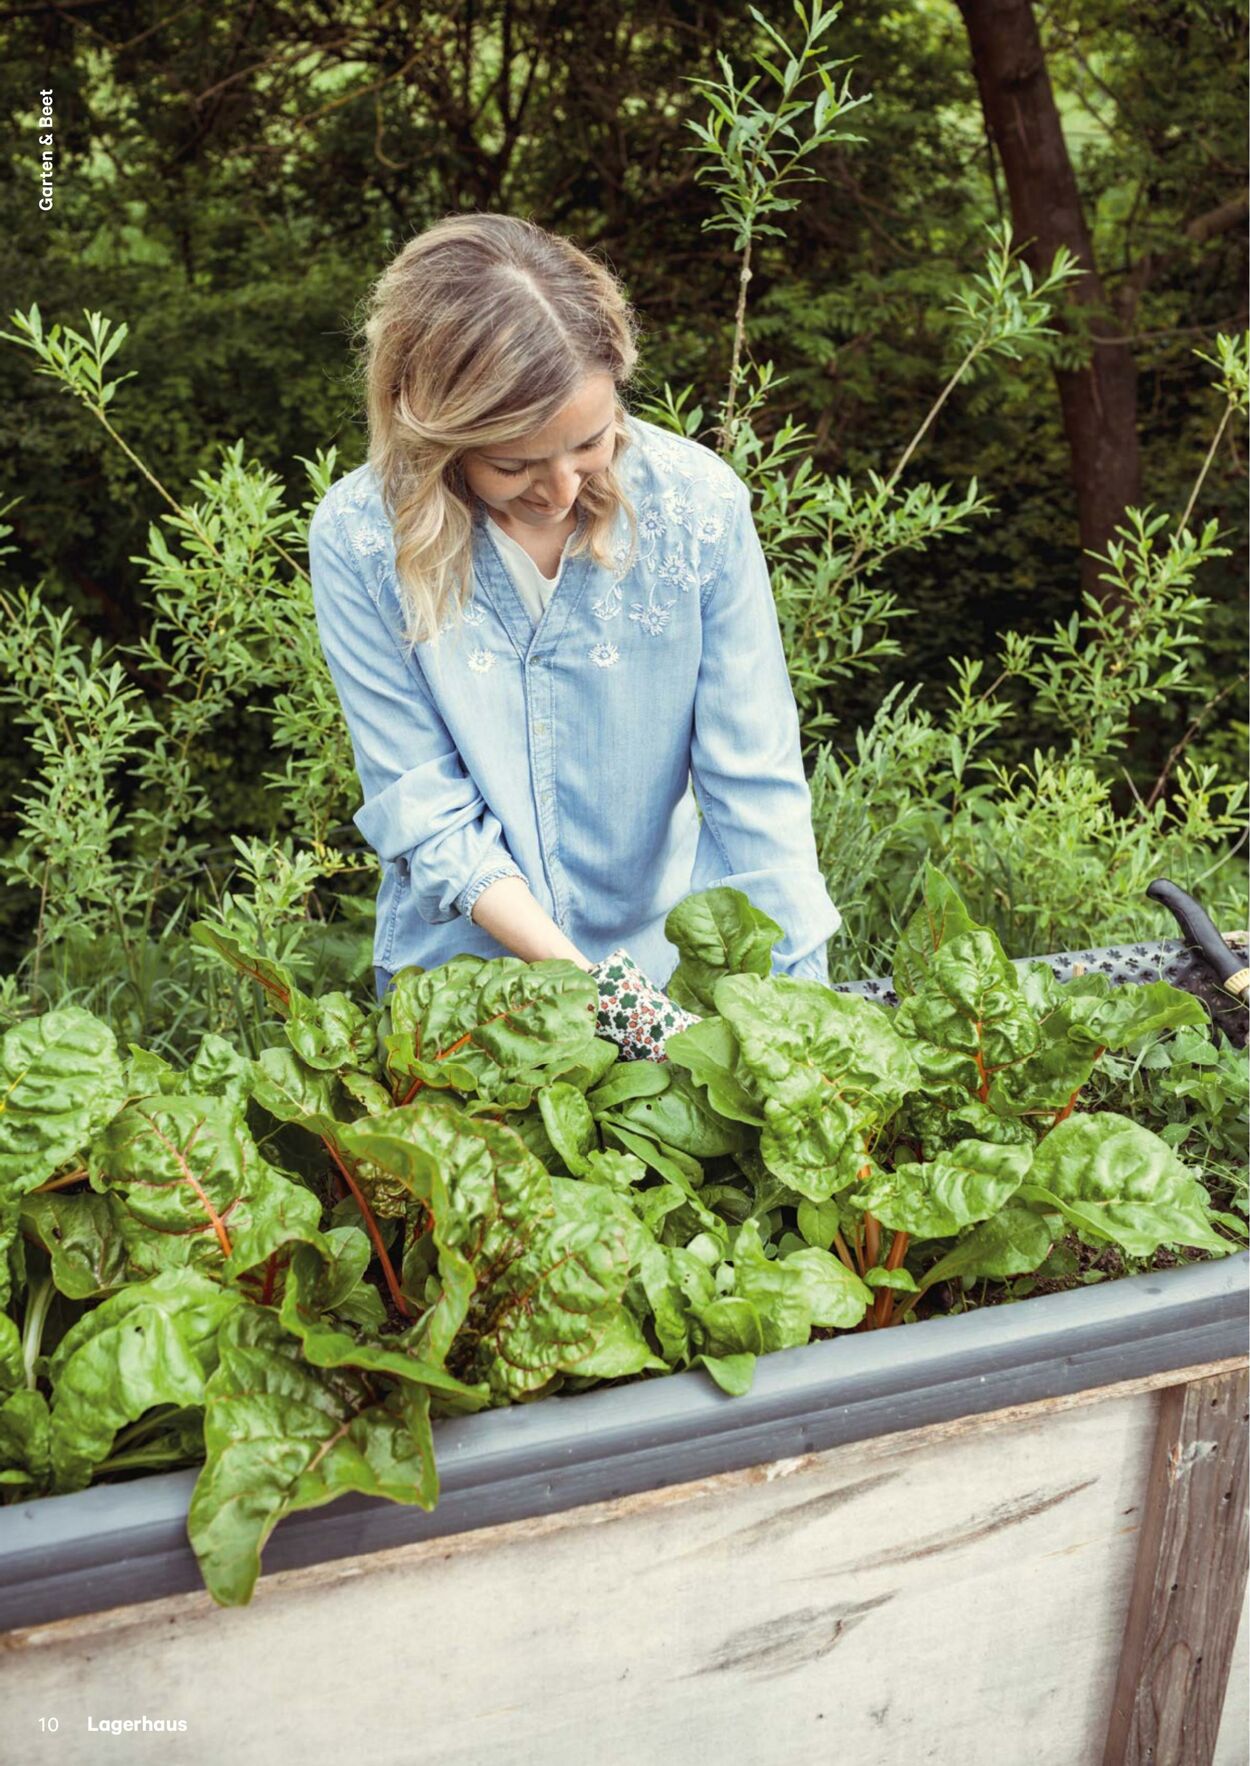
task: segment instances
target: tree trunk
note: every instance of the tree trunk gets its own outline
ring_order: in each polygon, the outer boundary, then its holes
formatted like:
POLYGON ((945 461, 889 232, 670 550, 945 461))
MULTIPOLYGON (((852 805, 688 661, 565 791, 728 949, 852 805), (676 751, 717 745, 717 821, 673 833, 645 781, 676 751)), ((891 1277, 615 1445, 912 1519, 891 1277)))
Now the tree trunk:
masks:
MULTIPOLYGON (((1031 240, 1022 254, 1036 274, 1045 274, 1060 243, 1068 247, 1086 273, 1067 285, 1069 297, 1089 309, 1096 334, 1118 335, 1121 329, 1099 277, 1074 173, 1067 151, 1030 0, 957 0, 968 34, 984 115, 1004 168, 1016 240, 1031 240)), ((1089 366, 1079 371, 1055 370, 1077 497, 1082 587, 1104 599, 1114 591, 1097 579, 1101 568, 1088 551, 1105 552, 1127 505, 1141 502, 1140 464, 1136 420, 1136 367, 1128 344, 1095 344, 1089 366)))

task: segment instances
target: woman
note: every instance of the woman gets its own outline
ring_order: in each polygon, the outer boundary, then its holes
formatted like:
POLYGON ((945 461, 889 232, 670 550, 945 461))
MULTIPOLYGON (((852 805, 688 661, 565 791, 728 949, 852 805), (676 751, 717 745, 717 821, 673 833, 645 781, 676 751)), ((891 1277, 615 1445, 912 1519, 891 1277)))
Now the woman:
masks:
POLYGON ((319 636, 348 727, 364 800, 353 821, 382 861, 374 953, 378 997, 401 966, 435 967, 458 953, 570 959, 600 983, 600 1029, 628 1054, 664 1058, 663 1034, 692 1021, 661 992, 678 956, 662 927, 683 896, 719 883, 737 887, 784 928, 773 972, 827 981, 825 943, 841 922, 818 869, 796 711, 767 572, 744 483, 712 450, 631 416, 620 400, 636 363, 635 317, 611 272, 566 240, 514 217, 479 214, 445 217, 408 243, 376 282, 365 328, 370 461, 332 484, 310 523, 310 567, 319 636))

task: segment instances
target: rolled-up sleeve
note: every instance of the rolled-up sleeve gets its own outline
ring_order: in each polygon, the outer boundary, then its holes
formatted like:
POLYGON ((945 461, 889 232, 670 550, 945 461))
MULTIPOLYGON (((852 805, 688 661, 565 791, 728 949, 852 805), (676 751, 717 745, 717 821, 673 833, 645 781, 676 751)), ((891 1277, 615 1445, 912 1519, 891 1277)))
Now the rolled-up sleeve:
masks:
POLYGON ((352 820, 381 861, 394 864, 413 890, 418 914, 431 924, 469 915, 479 895, 491 882, 508 875, 526 878, 507 849, 499 820, 483 800, 415 666, 406 660, 353 559, 337 513, 324 500, 315 512, 309 530, 309 567, 319 640, 346 722, 364 802, 352 820))
POLYGON ((692 780, 702 815, 694 887, 733 886, 779 923, 786 934, 773 953, 773 972, 828 981, 826 942, 841 925, 841 915, 829 897, 819 867, 811 818, 810 792, 802 764, 799 720, 766 563, 745 485, 731 515, 731 529, 720 569, 706 590, 703 605, 703 646, 696 688, 691 757, 692 780))

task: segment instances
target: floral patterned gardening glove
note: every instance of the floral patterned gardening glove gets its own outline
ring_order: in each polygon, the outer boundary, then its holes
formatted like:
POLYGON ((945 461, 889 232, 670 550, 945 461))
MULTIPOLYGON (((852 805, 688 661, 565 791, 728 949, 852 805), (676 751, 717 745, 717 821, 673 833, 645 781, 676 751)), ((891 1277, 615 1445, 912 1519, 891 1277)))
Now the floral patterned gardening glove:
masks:
POLYGON ((596 1034, 619 1044, 621 1060, 647 1059, 666 1061, 665 1038, 700 1021, 697 1016, 682 1009, 646 977, 624 947, 619 947, 589 971, 600 989, 596 1034))

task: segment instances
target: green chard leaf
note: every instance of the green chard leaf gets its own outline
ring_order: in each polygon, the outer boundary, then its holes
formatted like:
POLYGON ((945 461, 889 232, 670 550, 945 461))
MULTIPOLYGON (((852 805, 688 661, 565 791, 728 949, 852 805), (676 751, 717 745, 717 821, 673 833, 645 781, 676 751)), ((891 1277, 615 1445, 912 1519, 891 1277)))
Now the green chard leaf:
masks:
POLYGON ((250 1270, 291 1240, 315 1240, 321 1214, 317 1197, 264 1160, 239 1112, 225 1099, 167 1094, 128 1105, 91 1144, 90 1163, 93 1187, 125 1204, 115 1218, 132 1266, 143 1271, 187 1267, 211 1268, 229 1279, 250 1270))
MULTIPOLYGON (((385 1086, 366 1072, 349 1068, 339 1069, 337 1077, 344 1092, 362 1106, 365 1114, 379 1115, 393 1106, 393 1101, 385 1086)), ((360 1112, 350 1111, 352 1117, 360 1112)))
MULTIPOLYGON (((737 1039, 730 1024, 722 1017, 710 1017, 667 1038, 665 1047, 671 1063, 688 1070, 695 1082, 706 1090, 710 1105, 722 1117, 757 1127, 764 1125, 763 1101, 749 1072, 742 1063, 737 1039)), ((638 1062, 631 1065, 645 1066, 651 1063, 638 1062)))
POLYGON ((208 922, 198 920, 189 926, 189 936, 193 941, 214 952, 241 975, 256 982, 264 991, 272 1009, 286 1018, 295 999, 307 1000, 296 985, 291 970, 261 955, 243 940, 208 922))
POLYGON ((872 1214, 884 1225, 917 1238, 949 1238, 968 1225, 987 1218, 1002 1208, 1029 1174, 1034 1155, 1031 1147, 967 1140, 924 1163, 903 1163, 891 1172, 879 1171, 845 1196, 848 1204, 872 1214))
POLYGON ((872 1297, 864 1282, 829 1252, 810 1247, 783 1258, 767 1258, 755 1222, 749 1221, 738 1230, 733 1247, 734 1294, 753 1303, 761 1323, 765 1351, 807 1343, 813 1325, 850 1328, 860 1322, 872 1297))
POLYGON ((816 1203, 805 1200, 799 1204, 796 1212, 798 1229, 807 1244, 826 1251, 831 1250, 842 1223, 842 1208, 836 1198, 816 1203))
POLYGON ((865 1146, 920 1079, 908 1045, 897 1033, 886 1008, 858 996, 836 993, 817 983, 779 977, 730 976, 717 983, 716 1004, 738 1040, 741 1058, 764 1102, 765 1119, 758 1152, 771 1171, 809 1201, 823 1201, 856 1180, 869 1162, 865 1146))
POLYGON ((605 1141, 614 1140, 647 1166, 659 1172, 667 1181, 677 1184, 696 1207, 700 1206, 695 1193, 703 1180, 703 1170, 699 1161, 677 1148, 666 1145, 615 1113, 605 1113, 598 1119, 605 1141))
POLYGON ((900 1002, 917 993, 927 982, 934 956, 950 941, 969 931, 982 930, 972 919, 958 893, 945 876, 926 859, 923 869, 924 900, 904 929, 894 952, 892 982, 900 1002))
POLYGON ((20 1232, 20 1201, 17 1196, 5 1193, 0 1187, 0 1307, 8 1306, 15 1286, 20 1290, 24 1283, 24 1272, 26 1257, 26 1247, 20 1232))
POLYGON ((321 1235, 318 1297, 325 1310, 334 1313, 337 1317, 367 1326, 385 1322, 386 1314, 377 1291, 365 1278, 373 1252, 367 1233, 356 1225, 337 1225, 324 1229, 321 1235))
POLYGON ((1052 989, 1046 1026, 1088 1047, 1121 1050, 1157 1031, 1190 1026, 1207 1030, 1206 1010, 1196 996, 1165 981, 1120 985, 1113 984, 1107 975, 1096 971, 1060 984, 1046 965, 1040 965, 1050 976, 1052 989))
POLYGON ((543 1122, 552 1145, 569 1172, 578 1177, 590 1175, 589 1154, 598 1148, 598 1138, 592 1113, 585 1096, 576 1086, 557 1080, 540 1091, 537 1100, 543 1122))
POLYGON ((18 1389, 0 1404, 0 1487, 14 1487, 35 1494, 49 1491, 53 1480, 50 1418, 46 1398, 37 1391, 18 1389))
POLYGON ((715 1013, 714 984, 724 975, 746 973, 766 976, 771 972, 773 947, 784 937, 784 930, 764 912, 754 907, 745 893, 730 886, 718 886, 686 897, 671 910, 665 921, 665 935, 678 949, 681 957, 664 989, 676 1003, 699 1016, 715 1013))
POLYGON ((121 1109, 126 1097, 123 1067, 112 1031, 99 1019, 79 1007, 66 1006, 17 1023, 0 1037, 0 1197, 27 1194, 54 1175, 65 1162, 76 1158, 89 1140, 121 1109))
POLYGON ((729 1396, 742 1396, 749 1392, 753 1383, 756 1356, 752 1353, 717 1355, 702 1353, 694 1357, 695 1361, 703 1365, 720 1388, 729 1396))
POLYGON ((662 1351, 670 1364, 682 1366, 689 1364, 692 1352, 691 1322, 696 1308, 712 1303, 715 1297, 715 1283, 705 1263, 683 1248, 651 1244, 645 1247, 640 1263, 640 1275, 651 1313, 653 1326, 662 1351))
POLYGON ((26 1374, 21 1335, 16 1322, 6 1314, 0 1313, 0 1394, 8 1394, 25 1384, 26 1374))
POLYGON ((210 1594, 222 1605, 246 1604, 259 1574, 261 1549, 280 1519, 288 1513, 326 1503, 349 1490, 433 1509, 439 1496, 426 1387, 402 1381, 390 1386, 375 1376, 340 1367, 322 1369, 309 1365, 302 1342, 288 1334, 268 1310, 247 1305, 224 1325, 219 1336, 220 1363, 208 1384, 204 1430, 206 1458, 189 1506, 188 1532, 210 1594))
POLYGON ((156 1094, 184 1092, 223 1097, 242 1109, 250 1092, 250 1063, 227 1039, 209 1031, 202 1037, 194 1058, 186 1068, 176 1067, 157 1054, 132 1043, 126 1067, 126 1098, 131 1101, 156 1094))
POLYGON ((588 1155, 586 1176, 593 1182, 631 1195, 645 1178, 647 1169, 646 1163, 633 1154, 612 1149, 592 1150, 588 1155))
POLYGON ((305 1355, 313 1365, 323 1368, 349 1367, 408 1381, 466 1402, 470 1408, 481 1408, 489 1398, 485 1387, 471 1388, 407 1350, 400 1336, 381 1341, 346 1328, 331 1315, 343 1274, 339 1259, 327 1263, 314 1246, 297 1246, 292 1256, 279 1310, 281 1325, 303 1343, 305 1355))
POLYGON ((577 1053, 555 1058, 544 1066, 544 1076, 548 1081, 561 1079, 587 1093, 601 1083, 618 1062, 619 1046, 606 1038, 595 1036, 585 1048, 577 1053))
MULTIPOLYGON (((688 1202, 688 1191, 679 1185, 665 1181, 657 1185, 638 1192, 633 1199, 634 1211, 650 1233, 664 1236, 664 1243, 677 1242, 670 1238, 668 1231, 669 1219, 679 1219, 688 1202)), ((720 1225, 718 1218, 698 1202, 696 1218, 706 1212, 715 1227, 720 1225)))
POLYGON ((598 994, 593 977, 566 959, 547 959, 531 963, 515 958, 480 958, 461 954, 430 972, 413 967, 397 971, 388 1003, 389 1029, 383 1029, 382 1040, 392 1096, 407 1103, 423 1089, 449 1089, 490 1099, 510 1108, 524 1108, 553 1067, 600 1062, 594 1033, 598 994))
POLYGON ((1162 1029, 1206 1024, 1206 1010, 1195 996, 1164 981, 1114 986, 1105 974, 1095 972, 1060 984, 1046 965, 1030 965, 1029 996, 1041 1004, 1040 1025, 1043 1041, 1034 1053, 996 1077, 989 1102, 1004 1111, 1062 1109, 1089 1079, 1098 1056, 1105 1050, 1119 1051, 1162 1029))
POLYGON ((866 1285, 875 1291, 881 1289, 905 1292, 920 1292, 918 1285, 909 1271, 902 1267, 890 1269, 880 1265, 867 1268, 863 1278, 866 1285))
POLYGON ((340 992, 331 992, 313 999, 301 994, 293 996, 285 1027, 286 1034, 294 1051, 307 1066, 317 1071, 332 1072, 369 1066, 376 1056, 379 1010, 366 1013, 350 996, 340 992))
MULTIPOLYGON (((673 1071, 664 1090, 623 1103, 612 1112, 612 1120, 647 1135, 667 1149, 675 1149, 698 1161, 709 1161, 754 1144, 755 1137, 747 1132, 742 1124, 722 1116, 709 1101, 708 1096, 685 1071, 673 1071)), ((665 1065, 657 1063, 637 1062, 630 1065, 665 1065)))
POLYGON ((998 1071, 1022 1062, 1039 1047, 1041 1029, 1022 992, 1015 971, 992 932, 975 929, 946 940, 933 954, 921 988, 899 1005, 894 1022, 899 1035, 912 1041, 913 1053, 926 1082, 954 1082, 983 1103, 990 1100, 990 1087, 998 1071))
POLYGON ((999 1279, 1037 1271, 1050 1253, 1055 1237, 1050 1220, 1042 1210, 1013 1196, 998 1213, 977 1225, 925 1272, 922 1287, 927 1288, 938 1282, 962 1276, 999 1279))
MULTIPOLYGON (((744 1296, 728 1296, 716 1299, 695 1311, 696 1339, 700 1344, 702 1353, 715 1358, 759 1355, 766 1351, 766 1330, 756 1305, 744 1296)), ((785 1346, 780 1340, 794 1323, 794 1310, 792 1306, 768 1331, 776 1346, 785 1346)))
POLYGON ((1037 1201, 1057 1209, 1085 1242, 1095 1245, 1114 1241, 1133 1257, 1148 1258, 1163 1245, 1189 1245, 1224 1255, 1238 1248, 1216 1232, 1210 1218, 1212 1204, 1204 1186, 1159 1136, 1127 1117, 1111 1112, 1073 1115, 1051 1129, 1039 1145, 1021 1199, 1037 1201))
POLYGON ((646 1060, 637 1060, 628 1062, 618 1062, 608 1073, 600 1084, 587 1094, 586 1101, 593 1116, 598 1117, 609 1111, 616 1111, 630 1100, 654 1097, 664 1092, 672 1081, 665 1064, 646 1060))
POLYGON ((624 1290, 646 1241, 645 1231, 624 1196, 584 1180, 552 1179, 511 1128, 458 1110, 451 1101, 431 1095, 420 1102, 350 1126, 343 1138, 350 1155, 365 1155, 427 1206, 437 1258, 437 1289, 413 1338, 414 1353, 439 1366, 457 1344, 451 1369, 469 1385, 486 1380, 496 1401, 535 1394, 561 1373, 586 1373, 600 1351, 619 1359, 628 1322, 622 1319, 624 1290))
POLYGON ((977 1100, 964 1099, 950 1112, 946 1125, 947 1131, 956 1141, 973 1140, 1033 1148, 1036 1144, 1037 1136, 1027 1124, 1016 1117, 998 1115, 993 1109, 977 1100))
POLYGON ((210 1032, 202 1037, 193 1060, 184 1073, 178 1075, 178 1089, 193 1094, 218 1096, 242 1110, 250 1094, 251 1064, 226 1038, 210 1032))
POLYGON ((70 1299, 96 1298, 118 1289, 141 1273, 133 1266, 122 1231, 123 1204, 116 1198, 88 1191, 69 1193, 53 1192, 26 1197, 21 1208, 22 1227, 41 1243, 50 1255, 53 1285, 70 1299))
POLYGON ((280 1046, 264 1049, 251 1068, 251 1092, 256 1101, 279 1121, 297 1124, 316 1136, 334 1139, 342 1121, 353 1113, 344 1108, 344 1089, 335 1074, 311 1067, 291 1050, 280 1046))
POLYGON ((125 1287, 79 1318, 60 1340, 48 1364, 53 1390, 51 1421, 51 1458, 56 1487, 62 1491, 85 1488, 95 1469, 108 1457, 116 1431, 157 1405, 196 1406, 203 1402, 205 1382, 216 1361, 216 1337, 222 1322, 244 1303, 237 1293, 183 1269, 125 1287))

